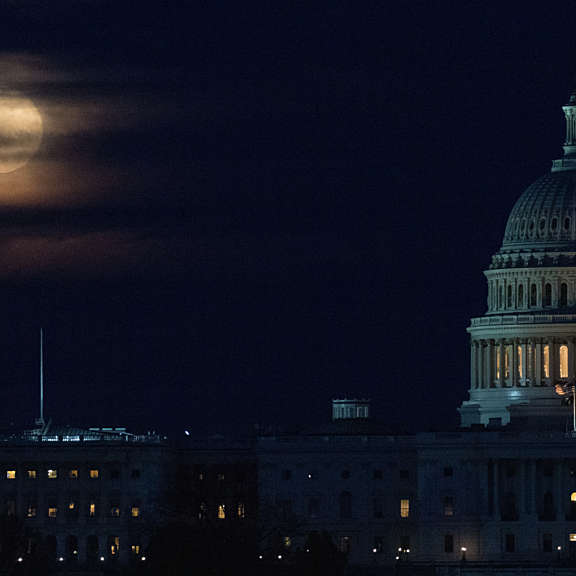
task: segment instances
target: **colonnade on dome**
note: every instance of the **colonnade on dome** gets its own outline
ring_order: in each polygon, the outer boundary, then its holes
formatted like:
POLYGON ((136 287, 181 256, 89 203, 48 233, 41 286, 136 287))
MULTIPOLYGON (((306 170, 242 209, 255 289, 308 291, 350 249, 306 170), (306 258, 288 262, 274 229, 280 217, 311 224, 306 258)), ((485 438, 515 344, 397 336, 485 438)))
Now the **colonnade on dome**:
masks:
POLYGON ((568 308, 576 305, 576 270, 572 268, 540 268, 496 270, 489 270, 485 272, 488 282, 488 296, 487 300, 488 314, 504 312, 525 311, 555 308, 568 308))
POLYGON ((497 338, 473 340, 471 344, 471 390, 497 388, 534 387, 551 386, 558 382, 573 380, 575 373, 575 338, 562 339, 550 338, 497 338))

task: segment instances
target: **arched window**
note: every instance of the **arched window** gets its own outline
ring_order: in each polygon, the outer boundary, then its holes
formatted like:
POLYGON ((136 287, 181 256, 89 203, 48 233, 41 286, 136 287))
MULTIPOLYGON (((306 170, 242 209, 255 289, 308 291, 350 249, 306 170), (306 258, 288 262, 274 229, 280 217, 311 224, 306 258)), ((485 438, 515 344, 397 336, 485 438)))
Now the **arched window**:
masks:
POLYGON ((517 347, 517 358, 518 362, 517 367, 518 378, 521 382, 524 377, 524 372, 523 365, 524 367, 523 358, 523 346, 519 345, 517 347))
POLYGON ((350 518, 352 515, 352 496, 350 492, 345 491, 340 494, 339 500, 340 514, 340 518, 350 518))
POLYGON ((536 284, 531 284, 530 293, 530 306, 535 307, 537 304, 537 289, 536 284))
POLYGON ((507 381, 510 377, 510 359, 512 350, 512 346, 510 345, 506 345, 504 352, 504 377, 507 381))
POLYGON ((517 307, 519 307, 519 308, 524 306, 524 287, 521 283, 518 287, 517 303, 517 307))
POLYGON ((559 349, 559 366, 560 378, 568 378, 568 349, 567 345, 561 345, 559 349))
POLYGON ((510 285, 508 285, 507 290, 507 307, 510 308, 512 307, 512 286, 510 285))
POLYGON ((550 283, 546 283, 544 289, 544 300, 543 305, 546 306, 551 306, 552 300, 552 287, 550 283))
POLYGON ((566 307, 568 303, 568 287, 567 283, 563 282, 560 287, 560 295, 559 306, 564 307, 566 307))

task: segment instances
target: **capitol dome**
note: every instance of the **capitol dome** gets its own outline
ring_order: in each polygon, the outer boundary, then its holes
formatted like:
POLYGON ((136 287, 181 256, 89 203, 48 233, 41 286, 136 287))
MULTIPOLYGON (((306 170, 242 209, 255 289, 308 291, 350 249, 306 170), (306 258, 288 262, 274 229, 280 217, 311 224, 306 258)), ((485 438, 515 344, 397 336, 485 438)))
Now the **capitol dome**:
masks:
POLYGON ((500 254, 522 251, 576 251, 576 169, 571 170, 553 171, 540 178, 528 187, 516 203, 511 212, 506 226, 503 243, 500 254))
POLYGON ((537 180, 526 189, 515 204, 508 219, 501 248, 492 258, 489 268, 484 272, 488 285, 487 310, 483 317, 472 318, 469 328, 471 351, 471 380, 468 399, 460 408, 462 425, 504 425, 515 422, 523 427, 534 425, 556 428, 566 426, 567 417, 576 434, 576 411, 572 414, 556 391, 576 384, 576 92, 563 109, 566 120, 566 135, 563 158, 553 161, 551 171, 537 180))

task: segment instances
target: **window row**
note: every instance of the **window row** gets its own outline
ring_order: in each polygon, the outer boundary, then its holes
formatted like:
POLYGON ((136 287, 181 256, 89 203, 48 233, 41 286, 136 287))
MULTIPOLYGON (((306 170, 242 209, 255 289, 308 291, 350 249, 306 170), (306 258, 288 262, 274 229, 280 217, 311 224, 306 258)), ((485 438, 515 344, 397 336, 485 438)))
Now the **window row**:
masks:
MULTIPOLYGON (((242 519, 246 518, 246 505, 242 502, 238 502, 235 504, 223 503, 221 502, 216 505, 214 516, 219 520, 231 519, 232 518, 242 519)), ((211 516, 208 505, 204 502, 201 502, 198 507, 197 516, 199 520, 208 520, 211 516)))
MULTIPOLYGON (((62 543, 64 545, 59 547, 57 538, 53 535, 49 535, 41 539, 37 537, 28 537, 25 542, 25 552, 23 556, 18 557, 17 562, 24 562, 27 556, 35 555, 40 548, 46 552, 48 556, 60 561, 66 560, 77 560, 79 552, 79 538, 75 535, 68 535, 62 543)), ((98 535, 88 535, 85 541, 86 558, 89 560, 98 560, 102 562, 106 560, 106 555, 111 558, 119 557, 121 549, 121 540, 119 536, 115 535, 110 535, 99 539, 98 535)), ((137 537, 132 537, 129 542, 127 549, 132 556, 137 557, 141 560, 145 560, 145 557, 140 555, 143 553, 143 547, 137 537)))
POLYGON ((509 310, 533 308, 558 307, 562 308, 567 307, 574 300, 574 296, 569 289, 568 281, 561 281, 559 285, 551 282, 539 283, 534 282, 520 283, 503 280, 492 280, 489 284, 489 299, 488 306, 491 311, 500 310, 509 310))
MULTIPOLYGON (((338 514, 341 519, 348 519, 353 517, 353 498, 351 492, 345 491, 340 493, 338 500, 338 514)), ((312 496, 305 499, 306 515, 310 518, 316 518, 320 516, 322 512, 322 499, 318 496, 312 496)), ((277 505, 280 517, 284 520, 288 520, 295 516, 292 499, 286 498, 277 500, 277 505)), ((399 500, 396 514, 403 519, 411 518, 411 505, 410 498, 406 497, 399 500)), ((375 497, 372 501, 372 513, 374 518, 385 518, 385 500, 381 497, 375 497)))
MULTIPOLYGON (((67 479, 75 480, 81 477, 80 469, 76 468, 71 468, 64 470, 56 468, 49 468, 44 470, 40 470, 36 468, 29 468, 21 472, 24 478, 30 480, 34 480, 39 478, 43 475, 49 479, 56 479, 63 474, 67 479)), ((100 468, 91 468, 85 471, 86 477, 94 480, 103 477, 100 468)), ((16 468, 5 468, 4 478, 7 480, 16 480, 20 473, 16 468)), ((116 480, 120 478, 120 470, 109 470, 109 479, 116 480)), ((140 470, 134 468, 131 472, 131 478, 135 479, 140 478, 140 470)))
MULTIPOLYGON (((281 479, 287 481, 294 479, 294 475, 292 469, 285 469, 281 471, 281 479)), ((399 469, 397 475, 400 480, 410 480, 411 476, 410 470, 406 469, 399 469)), ((384 470, 379 468, 372 470, 372 478, 375 480, 383 480, 385 476, 384 470)), ((320 478, 320 474, 314 470, 302 473, 304 478, 310 480, 316 480, 320 478)), ((340 477, 345 480, 352 478, 352 472, 348 469, 344 469, 340 471, 340 477)))
MULTIPOLYGON (((75 500, 69 500, 64 507, 59 507, 57 502, 48 500, 47 506, 43 507, 45 515, 50 518, 55 518, 60 514, 64 514, 68 517, 78 517, 80 513, 80 504, 75 500)), ((24 510, 24 516, 28 518, 34 518, 40 515, 40 509, 38 504, 35 500, 31 500, 26 503, 24 510)), ((111 501, 107 509, 107 515, 110 517, 121 517, 121 507, 119 502, 111 501)), ((91 501, 86 505, 85 512, 87 517, 97 517, 100 507, 96 501, 91 501)), ((7 500, 5 506, 5 513, 9 516, 13 516, 17 514, 16 500, 7 500)), ((139 502, 129 507, 127 511, 128 516, 132 518, 139 518, 141 515, 141 508, 139 502)))

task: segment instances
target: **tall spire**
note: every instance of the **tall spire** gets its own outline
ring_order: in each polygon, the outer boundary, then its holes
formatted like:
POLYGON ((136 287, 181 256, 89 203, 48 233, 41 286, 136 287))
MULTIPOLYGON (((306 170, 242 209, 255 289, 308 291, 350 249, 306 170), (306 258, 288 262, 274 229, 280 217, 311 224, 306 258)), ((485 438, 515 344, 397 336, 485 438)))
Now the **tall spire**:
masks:
POLYGON ((44 364, 43 341, 43 328, 40 328, 40 385, 40 416, 38 420, 37 419, 37 424, 44 426, 44 364))
POLYGON ((564 145, 564 157, 558 160, 553 161, 552 171, 572 170, 576 169, 576 88, 571 94, 568 103, 562 107, 565 116, 566 124, 566 133, 564 145))

